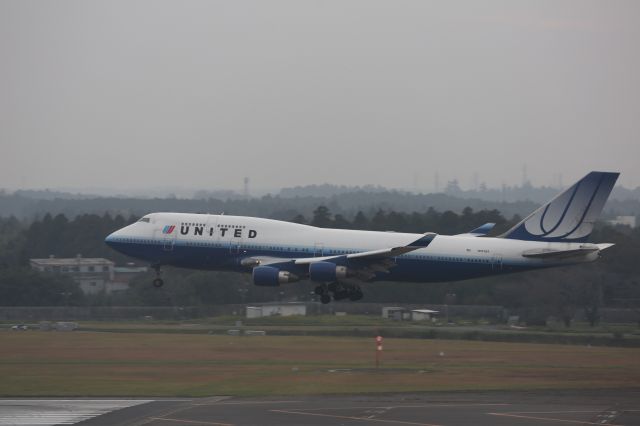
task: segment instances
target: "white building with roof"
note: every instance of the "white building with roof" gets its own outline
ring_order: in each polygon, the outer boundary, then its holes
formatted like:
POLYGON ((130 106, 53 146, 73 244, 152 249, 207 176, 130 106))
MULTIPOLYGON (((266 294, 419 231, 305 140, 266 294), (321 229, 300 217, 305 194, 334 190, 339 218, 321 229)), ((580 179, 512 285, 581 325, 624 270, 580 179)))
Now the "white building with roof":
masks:
POLYGON ((109 294, 116 291, 122 291, 127 289, 129 280, 136 274, 147 272, 147 267, 136 267, 132 266, 120 267, 116 267, 113 261, 103 258, 85 258, 79 255, 74 258, 57 258, 53 256, 42 259, 30 259, 30 264, 32 269, 42 272, 65 274, 70 276, 74 281, 78 283, 83 293, 89 295, 94 294, 105 293, 109 294))
POLYGON ((411 310, 411 317, 412 321, 426 321, 430 320, 436 315, 440 312, 438 311, 427 309, 414 309, 416 310, 411 310))
POLYGON ((253 306, 247 306, 246 311, 246 318, 256 318, 268 316, 290 316, 295 315, 306 316, 306 303, 290 302, 276 302, 274 303, 269 303, 253 306))

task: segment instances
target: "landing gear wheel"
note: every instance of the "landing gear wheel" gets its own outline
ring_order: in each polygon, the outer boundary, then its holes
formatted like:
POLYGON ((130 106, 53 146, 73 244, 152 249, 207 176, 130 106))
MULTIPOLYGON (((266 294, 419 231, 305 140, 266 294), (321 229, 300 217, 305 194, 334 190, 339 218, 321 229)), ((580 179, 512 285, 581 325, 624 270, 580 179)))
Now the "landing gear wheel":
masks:
POLYGON ((152 264, 151 267, 155 270, 156 274, 156 279, 154 279, 152 283, 154 287, 158 288, 162 287, 164 283, 162 279, 161 278, 161 265, 159 264, 152 264))
POLYGON ((315 294, 320 296, 325 293, 325 288, 324 290, 323 286, 316 286, 314 290, 314 292, 315 294))
POLYGON ((347 291, 339 291, 334 293, 333 292, 333 296, 334 300, 339 301, 347 298, 351 296, 350 295, 347 291))
POLYGON ((363 294, 361 290, 359 289, 357 289, 357 290, 349 295, 349 299, 352 301, 356 301, 361 299, 363 298, 363 294))
POLYGON ((326 294, 322 294, 322 295, 320 299, 322 304, 327 304, 331 302, 331 298, 330 295, 326 294))

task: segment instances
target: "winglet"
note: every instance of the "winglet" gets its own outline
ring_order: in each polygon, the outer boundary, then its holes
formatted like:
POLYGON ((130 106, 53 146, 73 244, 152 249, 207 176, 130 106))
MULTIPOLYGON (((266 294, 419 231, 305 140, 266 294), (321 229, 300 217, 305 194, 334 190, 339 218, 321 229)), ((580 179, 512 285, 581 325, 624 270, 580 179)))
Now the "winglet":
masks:
POLYGON ((472 230, 473 231, 467 232, 469 233, 458 234, 455 236, 475 236, 475 237, 487 235, 486 234, 493 229, 496 224, 494 223, 486 223, 481 226, 472 230))
POLYGON ((494 223, 485 223, 485 224, 469 232, 470 234, 479 235, 485 235, 490 231, 493 229, 496 224, 494 223))

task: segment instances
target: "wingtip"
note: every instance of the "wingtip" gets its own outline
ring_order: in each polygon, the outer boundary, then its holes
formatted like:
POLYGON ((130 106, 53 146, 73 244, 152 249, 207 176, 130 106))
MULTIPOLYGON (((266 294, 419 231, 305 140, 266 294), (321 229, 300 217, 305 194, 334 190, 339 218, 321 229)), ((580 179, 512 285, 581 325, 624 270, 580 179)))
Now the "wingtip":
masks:
POLYGON ((436 236, 438 234, 430 232, 429 233, 425 233, 422 237, 408 245, 411 247, 419 247, 426 248, 433 240, 436 236))

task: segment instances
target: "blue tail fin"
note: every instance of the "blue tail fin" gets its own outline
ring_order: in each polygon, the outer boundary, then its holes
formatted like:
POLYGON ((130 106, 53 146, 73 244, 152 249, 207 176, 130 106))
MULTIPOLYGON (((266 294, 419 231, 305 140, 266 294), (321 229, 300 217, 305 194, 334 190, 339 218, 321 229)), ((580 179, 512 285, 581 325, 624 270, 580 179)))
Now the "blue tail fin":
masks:
POLYGON ((584 242, 592 232, 594 224, 600 213, 620 173, 594 171, 588 174, 572 186, 535 211, 518 224, 502 235, 503 238, 534 241, 557 242, 584 242))

